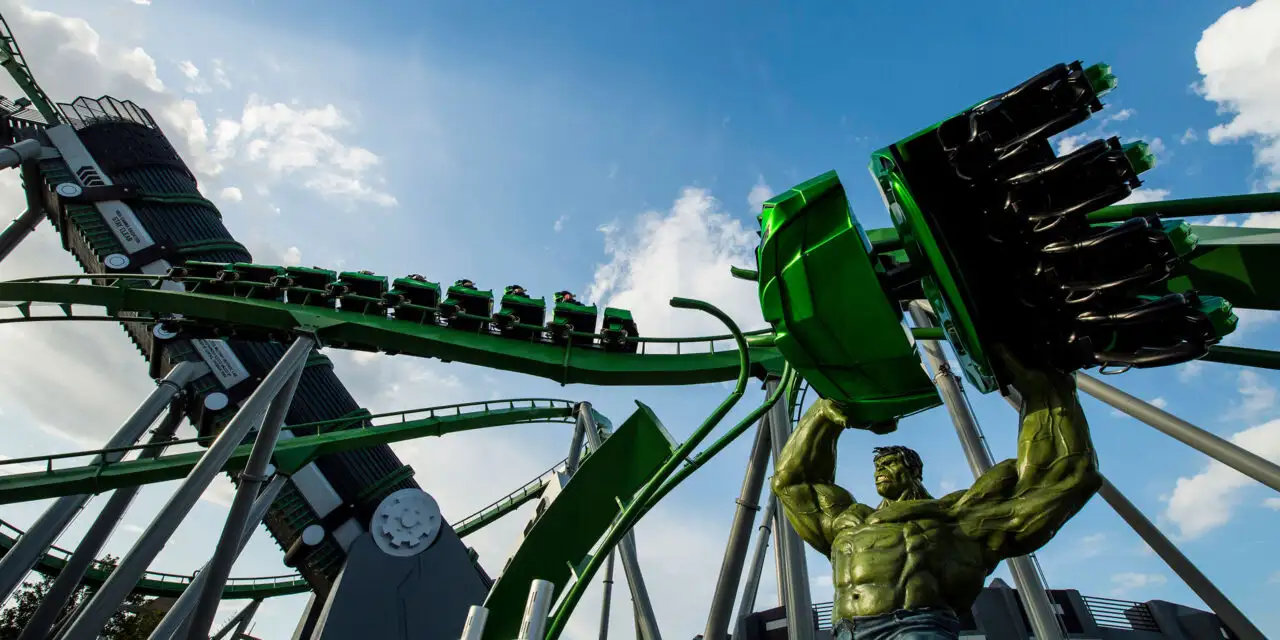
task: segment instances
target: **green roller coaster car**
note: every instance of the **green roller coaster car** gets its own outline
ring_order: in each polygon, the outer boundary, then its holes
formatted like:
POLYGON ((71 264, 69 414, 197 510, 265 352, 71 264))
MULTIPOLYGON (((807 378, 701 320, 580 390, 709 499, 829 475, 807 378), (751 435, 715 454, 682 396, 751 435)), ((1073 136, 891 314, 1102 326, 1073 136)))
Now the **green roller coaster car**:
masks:
POLYGON ((765 203, 760 217, 762 241, 757 253, 759 293, 764 317, 775 328, 775 346, 822 397, 844 404, 849 417, 866 422, 892 423, 896 418, 940 405, 940 399, 921 362, 897 303, 885 293, 886 267, 874 256, 869 238, 851 213, 845 193, 835 172, 829 172, 793 188, 765 203))

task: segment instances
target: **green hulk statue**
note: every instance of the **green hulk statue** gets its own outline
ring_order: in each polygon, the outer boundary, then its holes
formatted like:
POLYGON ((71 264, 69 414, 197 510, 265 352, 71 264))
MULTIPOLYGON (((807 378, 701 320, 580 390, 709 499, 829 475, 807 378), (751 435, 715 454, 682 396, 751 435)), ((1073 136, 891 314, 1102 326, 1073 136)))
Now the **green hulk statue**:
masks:
POLYGON ((955 612, 968 610, 1000 561, 1029 554, 1044 546, 1068 520, 1080 511, 1101 485, 1101 478, 1072 375, 1056 371, 1031 371, 1006 354, 1002 358, 1022 399, 1017 459, 997 463, 970 487, 935 500, 922 483, 922 463, 917 453, 905 447, 881 447, 874 450, 876 492, 884 499, 877 508, 858 503, 849 492, 835 484, 836 440, 846 427, 882 431, 881 426, 850 422, 837 404, 822 398, 810 408, 783 449, 771 484, 790 522, 802 538, 832 561, 834 590, 833 635, 836 640, 914 640, 958 638, 959 622, 955 612))

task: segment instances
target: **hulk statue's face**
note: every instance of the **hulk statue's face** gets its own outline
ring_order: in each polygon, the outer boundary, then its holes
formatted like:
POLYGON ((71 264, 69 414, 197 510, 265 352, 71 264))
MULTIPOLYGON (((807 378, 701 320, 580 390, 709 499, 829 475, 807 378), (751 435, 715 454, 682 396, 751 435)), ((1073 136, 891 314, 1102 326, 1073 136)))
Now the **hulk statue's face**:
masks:
POLYGON ((889 500, 898 500, 913 489, 918 483, 901 454, 892 453, 878 457, 874 460, 875 468, 875 482, 877 493, 882 497, 889 500))

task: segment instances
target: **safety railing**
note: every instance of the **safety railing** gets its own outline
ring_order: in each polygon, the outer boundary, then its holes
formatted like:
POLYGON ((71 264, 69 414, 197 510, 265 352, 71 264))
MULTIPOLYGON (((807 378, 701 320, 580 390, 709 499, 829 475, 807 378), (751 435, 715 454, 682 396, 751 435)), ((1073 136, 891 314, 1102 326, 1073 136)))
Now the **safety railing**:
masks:
POLYGON ((1158 632, 1159 628, 1147 604, 1140 602, 1090 596, 1082 596, 1085 605, 1099 627, 1114 629, 1158 632))

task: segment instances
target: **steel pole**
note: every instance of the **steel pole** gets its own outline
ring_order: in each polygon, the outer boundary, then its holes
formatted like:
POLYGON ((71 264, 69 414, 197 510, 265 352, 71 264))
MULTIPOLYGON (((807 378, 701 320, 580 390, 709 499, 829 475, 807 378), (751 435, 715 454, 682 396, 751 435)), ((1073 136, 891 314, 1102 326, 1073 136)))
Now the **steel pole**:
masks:
MULTIPOLYGON (((18 640, 40 640, 48 637, 60 614, 79 586, 85 574, 112 533, 139 490, 139 486, 120 488, 114 492, 50 587, 36 611, 28 621, 18 640)), ((150 446, 139 453, 138 460, 156 458, 162 453, 168 442, 172 440, 185 415, 179 403, 175 401, 170 403, 168 413, 153 433, 148 443, 150 446)))
MULTIPOLYGON (((189 615, 206 584, 208 563, 206 563, 194 577, 160 622, 153 630, 147 640, 168 640, 176 636, 184 627, 189 615)), ((249 541, 258 525, 265 517, 271 505, 289 480, 285 476, 276 474, 254 502, 251 515, 243 530, 240 545, 241 552, 249 541)))
POLYGON ((1273 463, 1230 442, 1084 373, 1078 372, 1074 375, 1079 389, 1129 415, 1275 490, 1280 492, 1280 466, 1273 463))
POLYGON ((305 360, 294 365, 293 375, 271 401, 245 467, 239 477, 240 481, 221 535, 209 564, 207 581, 202 590, 193 618, 190 635, 199 638, 208 637, 227 578, 240 552, 242 534, 250 516, 253 504, 263 483, 284 422, 305 366, 305 360))
POLYGON ((239 640, 240 636, 251 621, 262 601, 261 599, 254 599, 243 609, 239 613, 226 623, 222 629, 209 638, 209 640, 221 640, 234 630, 231 640, 239 640))
MULTIPOLYGON (((40 558, 62 533, 91 497, 88 493, 58 498, 16 542, 0 561, 0 601, 7 600, 9 596, 33 568, 40 558)), ((106 444, 105 449, 133 446, 183 388, 208 371, 207 365, 190 362, 183 362, 173 367, 169 373, 138 407, 106 444)), ((95 465, 119 461, 124 455, 123 451, 96 455, 90 464, 95 465)))
POLYGON ((775 517, 777 505, 777 498, 770 494, 763 513, 756 542, 756 547, 750 570, 744 586, 735 627, 734 638, 742 638, 742 626, 746 618, 754 612, 759 585, 767 555, 772 524, 775 517))
POLYGON ((488 611, 485 607, 478 605, 471 605, 466 618, 460 640, 482 640, 484 627, 487 621, 488 611))
POLYGON ((532 580, 530 591, 517 640, 542 640, 546 632, 547 620, 554 590, 554 586, 551 582, 539 579, 532 580))
POLYGON ((302 336, 297 338, 281 359, 253 392, 205 453, 170 499, 92 599, 67 629, 66 640, 92 640, 130 592, 147 567, 164 546, 212 480, 222 469, 235 450, 253 428, 261 424, 263 415, 271 401, 292 376, 295 368, 304 362, 315 342, 310 336, 302 336))
POLYGON ((1231 630, 1240 640, 1265 640, 1265 636, 1248 619, 1172 542, 1165 537, 1149 519, 1108 481, 1104 478, 1098 493, 1133 529, 1231 630))
MULTIPOLYGON (((645 640, 662 640, 638 561, 633 531, 627 531, 617 545, 619 554, 635 606, 637 620, 645 640)), ((596 422, 589 403, 583 402, 577 406, 578 418, 582 423, 589 448, 593 451, 602 446, 596 422)))
MULTIPOLYGON (((0 234, 0 261, 5 258, 28 236, 35 230, 47 211, 37 189, 31 188, 25 190, 27 209, 0 234)), ((23 182, 29 185, 39 184, 40 179, 39 172, 34 163, 27 163, 21 169, 23 182)))
POLYGON ((585 423, 580 417, 575 423, 574 431, 571 440, 571 446, 566 463, 567 472, 571 475, 576 472, 581 460, 583 442, 585 435, 585 423))
POLYGON ((769 426, 761 419, 747 465, 737 505, 710 610, 703 636, 704 640, 727 640, 733 605, 749 546, 751 530, 756 513, 760 510, 759 503, 771 450, 769 444, 769 426))
POLYGON ((603 582, 603 590, 599 640, 607 640, 609 627, 610 610, 612 586, 614 581, 614 570, 615 554, 611 550, 606 563, 605 572, 603 582))
MULTIPOLYGON (((814 640, 814 631, 812 602, 809 586, 804 542, 786 518, 777 518, 776 529, 780 535, 779 547, 783 560, 783 578, 779 586, 785 585, 785 603, 788 619, 788 635, 791 640, 814 640)), ((792 430, 786 402, 777 402, 767 413, 770 431, 770 442, 774 463, 781 459, 782 450, 791 435, 792 430)), ((771 396, 780 382, 777 378, 771 377, 766 382, 766 394, 771 396)))
MULTIPOLYGON (((976 479, 992 467, 994 463, 982 437, 980 428, 963 394, 959 378, 953 374, 940 343, 936 341, 920 341, 919 344, 934 374, 934 380, 958 434, 970 467, 976 479)), ((1008 565, 1037 640, 1062 640, 1064 635, 1043 583, 1029 556, 1008 559, 1008 565)), ((920 301, 913 301, 908 305, 911 318, 917 327, 933 327, 934 323, 930 311, 920 301)))

